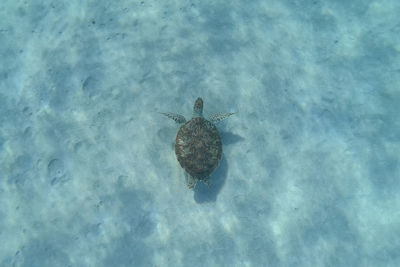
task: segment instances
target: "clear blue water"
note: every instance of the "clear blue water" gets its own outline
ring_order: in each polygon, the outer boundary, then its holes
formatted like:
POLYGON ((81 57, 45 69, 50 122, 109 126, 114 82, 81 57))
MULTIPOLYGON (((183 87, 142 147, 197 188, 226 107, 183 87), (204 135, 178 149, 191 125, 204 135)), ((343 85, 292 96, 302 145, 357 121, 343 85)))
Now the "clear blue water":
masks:
POLYGON ((317 0, 191 1, 19 1, 3 0, 0 8, 0 266, 46 267, 69 266, 318 266, 400 266, 400 119, 400 2, 395 0, 321 1, 317 0), (233 116, 217 125, 224 143, 223 159, 211 179, 211 189, 201 182, 192 191, 186 187, 184 173, 176 159, 173 146, 179 126, 158 112, 175 112, 190 118, 195 98, 203 97, 205 116, 220 112, 238 112, 233 116))

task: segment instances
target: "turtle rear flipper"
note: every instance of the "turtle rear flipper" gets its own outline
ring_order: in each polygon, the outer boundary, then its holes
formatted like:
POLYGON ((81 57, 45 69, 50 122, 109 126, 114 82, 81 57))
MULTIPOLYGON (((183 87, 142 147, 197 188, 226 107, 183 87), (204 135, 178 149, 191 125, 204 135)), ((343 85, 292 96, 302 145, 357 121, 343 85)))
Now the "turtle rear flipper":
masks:
POLYGON ((189 189, 193 189, 197 182, 197 179, 193 177, 187 173, 185 173, 185 177, 186 183, 189 189))
POLYGON ((211 183, 209 175, 207 178, 203 179, 203 182, 210 188, 211 187, 211 183))
POLYGON ((159 112, 162 114, 168 117, 169 118, 173 119, 175 122, 180 123, 185 123, 186 121, 185 117, 181 115, 167 112, 165 113, 159 112))
POLYGON ((209 121, 213 122, 211 123, 216 123, 229 117, 234 114, 235 114, 234 112, 232 113, 221 113, 215 114, 209 117, 209 121))

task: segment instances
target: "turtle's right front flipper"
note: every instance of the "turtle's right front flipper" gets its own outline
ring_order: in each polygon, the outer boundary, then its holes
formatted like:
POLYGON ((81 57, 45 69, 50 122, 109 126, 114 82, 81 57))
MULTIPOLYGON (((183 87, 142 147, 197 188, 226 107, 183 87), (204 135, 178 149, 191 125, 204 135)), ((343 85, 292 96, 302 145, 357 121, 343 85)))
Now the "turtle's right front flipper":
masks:
POLYGON ((168 117, 169 118, 173 119, 175 122, 180 123, 185 123, 186 121, 185 117, 181 115, 172 113, 167 113, 169 112, 164 113, 160 112, 162 114, 168 117))

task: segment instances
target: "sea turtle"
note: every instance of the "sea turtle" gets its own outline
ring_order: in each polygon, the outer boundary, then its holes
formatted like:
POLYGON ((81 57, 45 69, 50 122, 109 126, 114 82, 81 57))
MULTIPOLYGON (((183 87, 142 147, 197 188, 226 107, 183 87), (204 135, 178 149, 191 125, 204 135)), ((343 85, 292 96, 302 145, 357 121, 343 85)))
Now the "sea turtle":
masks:
POLYGON ((214 124, 234 114, 235 113, 219 113, 211 116, 208 120, 203 117, 203 100, 199 96, 194 104, 192 119, 188 121, 182 115, 171 113, 160 113, 172 119, 176 122, 182 125, 177 134, 175 142, 175 154, 182 168, 187 172, 186 177, 187 186, 191 189, 195 186, 198 181, 204 181, 209 187, 210 185, 209 175, 217 168, 222 156, 222 144, 220 136, 216 127, 214 124))

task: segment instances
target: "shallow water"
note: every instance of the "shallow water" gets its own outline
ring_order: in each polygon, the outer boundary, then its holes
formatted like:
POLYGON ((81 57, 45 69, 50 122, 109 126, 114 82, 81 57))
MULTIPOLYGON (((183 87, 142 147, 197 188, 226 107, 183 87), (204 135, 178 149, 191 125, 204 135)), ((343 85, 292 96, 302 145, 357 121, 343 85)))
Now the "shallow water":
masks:
POLYGON ((7 1, 0 6, 0 252, 0 266, 363 266, 400 266, 399 166, 400 142, 400 85, 399 1, 280 1, 110 1, 7 1), (221 164, 212 175, 210 188, 199 182, 193 191, 186 188, 184 172, 175 158, 173 143, 179 126, 158 112, 173 112, 191 118, 194 100, 200 96, 204 99, 204 116, 220 112, 238 112, 217 125, 224 144, 221 164))

